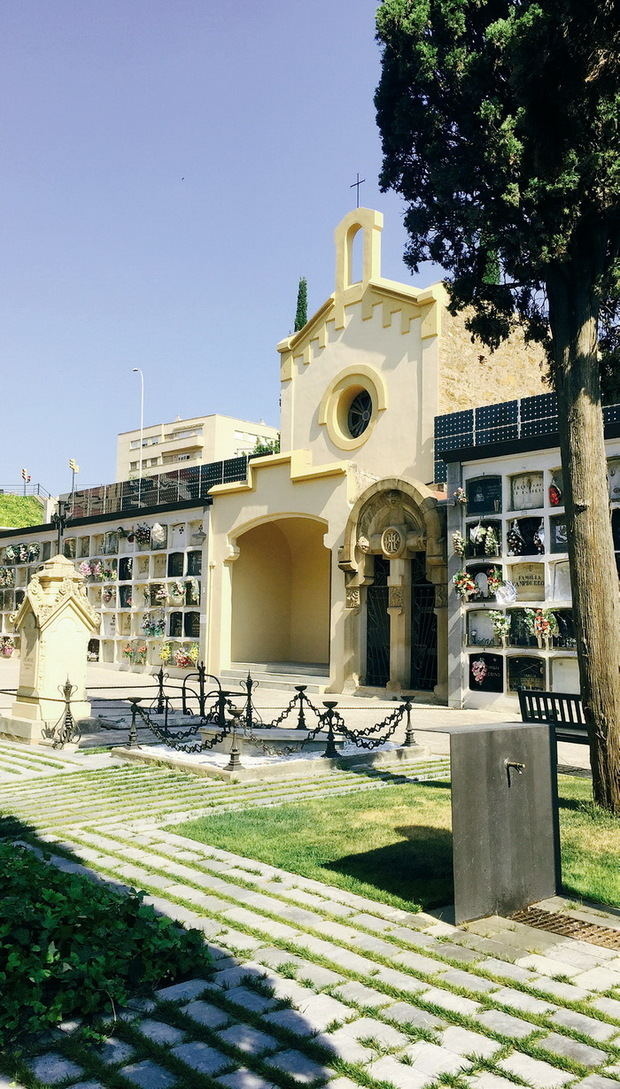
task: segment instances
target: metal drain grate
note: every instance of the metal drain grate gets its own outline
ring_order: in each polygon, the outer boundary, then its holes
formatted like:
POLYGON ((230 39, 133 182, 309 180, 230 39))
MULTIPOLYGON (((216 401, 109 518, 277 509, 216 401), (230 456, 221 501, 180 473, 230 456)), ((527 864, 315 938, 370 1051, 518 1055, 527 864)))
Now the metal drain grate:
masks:
POLYGON ((611 949, 620 949, 620 930, 609 928, 595 924, 588 923, 569 915, 549 912, 538 909, 525 909, 517 912, 510 916, 511 919, 529 926, 611 949))

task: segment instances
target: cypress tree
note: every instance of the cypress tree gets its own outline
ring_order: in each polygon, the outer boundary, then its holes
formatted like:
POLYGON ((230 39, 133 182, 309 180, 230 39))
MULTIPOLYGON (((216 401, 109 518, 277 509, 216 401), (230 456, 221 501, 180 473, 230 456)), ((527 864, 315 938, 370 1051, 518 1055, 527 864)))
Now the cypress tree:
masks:
POLYGON ((305 277, 301 277, 299 281, 297 297, 297 303, 294 328, 295 333, 304 327, 308 320, 307 309, 307 281, 305 277))

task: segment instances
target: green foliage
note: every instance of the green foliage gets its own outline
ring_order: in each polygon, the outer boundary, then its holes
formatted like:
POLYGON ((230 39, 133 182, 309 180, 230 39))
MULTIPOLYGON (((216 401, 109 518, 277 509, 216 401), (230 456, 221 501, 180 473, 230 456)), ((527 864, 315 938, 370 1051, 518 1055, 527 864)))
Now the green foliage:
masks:
POLYGON ((301 277, 299 281, 297 299, 297 303, 294 330, 296 332, 302 329, 306 324, 308 319, 307 308, 307 281, 305 277, 301 277))
POLYGON ((377 33, 383 48, 381 80, 375 98, 383 146, 382 189, 394 189, 405 197, 409 242, 405 260, 414 270, 428 257, 450 271, 448 284, 454 309, 472 306, 469 328, 493 347, 520 321, 530 337, 550 346, 547 322, 546 289, 552 272, 578 274, 597 300, 603 337, 617 321, 620 177, 617 118, 620 101, 620 25, 617 6, 600 2, 591 5, 575 0, 384 0, 377 13, 377 33))
POLYGON ((271 440, 262 441, 258 438, 250 456, 262 456, 279 453, 280 451, 280 437, 278 434, 278 437, 271 440))
POLYGON ((28 849, 0 842, 0 1051, 20 1036, 29 1036, 67 1018, 112 1010, 139 990, 150 990, 162 983, 206 971, 207 957, 200 932, 181 933, 170 919, 157 916, 153 909, 142 902, 143 894, 120 895, 82 876, 62 872, 33 855, 28 849))
POLYGON ((40 501, 35 496, 22 496, 10 494, 2 494, 0 498, 0 527, 14 527, 18 528, 40 525, 45 521, 44 509, 40 501))

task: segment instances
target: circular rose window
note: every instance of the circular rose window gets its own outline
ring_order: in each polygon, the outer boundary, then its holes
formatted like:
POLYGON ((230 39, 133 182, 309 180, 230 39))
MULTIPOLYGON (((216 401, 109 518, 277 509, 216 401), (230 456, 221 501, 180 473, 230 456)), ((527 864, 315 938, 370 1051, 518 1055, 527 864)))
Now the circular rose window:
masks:
POLYGON ((356 438, 363 434, 370 422, 373 408, 372 399, 367 390, 362 390, 355 395, 348 409, 347 424, 351 437, 356 438))

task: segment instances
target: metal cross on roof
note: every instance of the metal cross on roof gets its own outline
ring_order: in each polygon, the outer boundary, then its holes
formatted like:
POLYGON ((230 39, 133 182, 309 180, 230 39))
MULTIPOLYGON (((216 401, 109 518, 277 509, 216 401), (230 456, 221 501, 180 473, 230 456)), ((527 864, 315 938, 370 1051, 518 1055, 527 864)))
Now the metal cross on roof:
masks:
POLYGON ((359 195, 359 191, 360 187, 367 179, 360 179, 359 171, 356 174, 356 182, 351 185, 350 188, 356 188, 357 192, 356 196, 357 200, 356 207, 360 207, 359 195))

